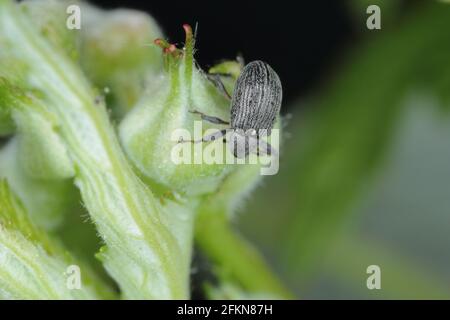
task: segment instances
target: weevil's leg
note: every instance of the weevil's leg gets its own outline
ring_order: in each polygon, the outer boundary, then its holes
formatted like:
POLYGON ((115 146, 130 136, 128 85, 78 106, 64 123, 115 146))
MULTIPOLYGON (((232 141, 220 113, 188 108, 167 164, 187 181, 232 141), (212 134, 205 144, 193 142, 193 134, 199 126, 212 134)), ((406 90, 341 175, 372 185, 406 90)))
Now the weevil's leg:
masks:
POLYGON ((261 139, 259 139, 259 143, 257 144, 256 153, 259 157, 260 155, 264 156, 266 155, 270 156, 272 155, 277 156, 278 154, 277 150, 270 145, 270 144, 265 141, 261 139))
POLYGON ((214 141, 222 137, 226 136, 227 132, 227 129, 223 129, 223 130, 218 131, 214 133, 207 135, 202 138, 202 141, 205 142, 214 141))
POLYGON ((194 143, 207 142, 214 141, 220 138, 225 136, 227 132, 227 129, 224 129, 202 137, 202 139, 198 140, 185 140, 181 139, 177 142, 180 143, 189 142, 194 143))
POLYGON ((210 122, 210 123, 219 124, 229 125, 230 123, 217 117, 205 115, 205 114, 199 111, 195 110, 192 110, 188 112, 190 112, 195 114, 199 114, 203 120, 210 122))
POLYGON ((213 73, 214 74, 209 73, 208 75, 207 73, 207 77, 227 98, 231 100, 232 98, 230 94, 228 92, 220 77, 223 76, 230 76, 229 74, 225 74, 213 73))

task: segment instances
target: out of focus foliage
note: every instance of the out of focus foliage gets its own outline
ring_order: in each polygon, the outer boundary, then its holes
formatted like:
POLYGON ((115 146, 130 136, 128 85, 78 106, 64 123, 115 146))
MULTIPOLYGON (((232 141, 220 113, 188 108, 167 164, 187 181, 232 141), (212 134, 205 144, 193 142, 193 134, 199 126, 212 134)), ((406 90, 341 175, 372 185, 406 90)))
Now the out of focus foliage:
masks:
MULTIPOLYGON (((296 110, 288 127, 290 138, 286 143, 279 175, 268 180, 241 220, 243 230, 258 239, 269 255, 273 256, 279 268, 286 271, 286 278, 296 284, 300 295, 331 298, 348 297, 441 298, 450 297, 450 290, 441 284, 450 273, 435 274, 435 270, 449 265, 450 257, 443 252, 450 242, 449 224, 450 206, 443 195, 450 187, 450 179, 438 185, 431 179, 412 179, 416 192, 409 197, 400 197, 402 190, 411 190, 411 177, 418 175, 425 177, 435 168, 436 162, 449 147, 448 136, 432 134, 420 126, 428 121, 430 129, 444 126, 448 129, 433 130, 448 134, 450 125, 448 112, 450 91, 450 6, 441 3, 419 2, 403 11, 400 1, 373 1, 380 6, 383 22, 381 30, 369 31, 365 25, 367 1, 353 1, 349 9, 356 17, 354 27, 361 31, 359 43, 352 45, 326 85, 315 96, 299 97, 296 110), (366 287, 366 267, 372 264, 380 265, 382 272, 382 290, 369 291, 366 287), (421 164, 418 170, 405 170, 413 161, 421 164), (447 229, 436 234, 431 225, 447 229), (395 191, 392 195, 383 193, 384 189, 395 191), (431 197, 416 190, 428 190, 431 197), (404 174, 391 178, 402 169, 404 174), (259 220, 258 229, 253 224, 254 220, 259 220), (411 212, 419 212, 415 216, 410 218, 411 212), (412 154, 412 159, 405 156, 408 152, 412 154), (389 225, 389 232, 382 232, 389 225), (426 251, 436 253, 424 255, 426 251), (442 251, 435 247, 437 242, 442 251)), ((441 176, 450 177, 450 167, 441 161, 441 176)))

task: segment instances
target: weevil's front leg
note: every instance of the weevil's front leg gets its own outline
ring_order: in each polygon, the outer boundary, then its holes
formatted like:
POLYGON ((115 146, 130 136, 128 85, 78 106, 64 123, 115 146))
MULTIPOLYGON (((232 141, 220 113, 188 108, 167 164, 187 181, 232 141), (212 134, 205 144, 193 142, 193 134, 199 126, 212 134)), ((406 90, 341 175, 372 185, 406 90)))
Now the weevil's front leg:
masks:
POLYGON ((217 117, 205 115, 205 114, 201 112, 196 110, 191 110, 193 111, 188 111, 195 114, 199 114, 201 116, 202 120, 204 120, 214 124, 220 124, 229 125, 230 123, 217 117))
POLYGON ((182 138, 177 142, 180 143, 189 142, 193 143, 206 142, 214 141, 220 138, 225 136, 227 132, 227 129, 224 129, 202 137, 202 139, 198 140, 183 140, 182 138))
POLYGON ((260 138, 259 137, 257 145, 256 150, 251 150, 255 153, 255 151, 258 156, 262 155, 263 156, 267 155, 270 156, 272 155, 277 156, 278 154, 277 150, 274 148, 268 143, 260 138))
POLYGON ((212 73, 208 73, 207 76, 208 79, 224 94, 227 98, 231 100, 232 98, 230 94, 228 92, 220 77, 223 76, 228 75, 226 74, 212 73))

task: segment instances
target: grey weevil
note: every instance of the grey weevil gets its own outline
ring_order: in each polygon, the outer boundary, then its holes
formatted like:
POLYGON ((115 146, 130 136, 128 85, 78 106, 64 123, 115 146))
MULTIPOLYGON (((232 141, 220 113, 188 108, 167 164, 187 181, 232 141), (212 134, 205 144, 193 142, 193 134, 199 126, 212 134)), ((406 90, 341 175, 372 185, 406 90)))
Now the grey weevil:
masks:
POLYGON ((195 110, 190 112, 200 115, 203 120, 216 124, 230 125, 231 128, 222 130, 212 134, 205 136, 200 140, 190 142, 204 142, 213 141, 225 135, 229 129, 231 129, 231 134, 230 138, 233 143, 229 145, 234 156, 239 158, 246 157, 250 153, 271 155, 276 152, 271 145, 259 138, 270 134, 277 116, 280 110, 282 101, 282 87, 280 79, 274 70, 266 63, 262 61, 254 61, 247 64, 243 69, 236 82, 233 94, 231 100, 231 107, 230 122, 226 121, 216 117, 207 115, 195 110))

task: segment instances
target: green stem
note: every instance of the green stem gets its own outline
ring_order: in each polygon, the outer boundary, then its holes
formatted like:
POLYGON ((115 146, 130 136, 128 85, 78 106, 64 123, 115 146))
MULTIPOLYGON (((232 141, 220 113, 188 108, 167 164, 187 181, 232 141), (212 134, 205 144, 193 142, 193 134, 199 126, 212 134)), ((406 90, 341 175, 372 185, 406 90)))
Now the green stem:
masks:
POLYGON ((276 277, 259 252, 241 236, 233 230, 224 212, 220 210, 211 210, 211 206, 203 206, 198 215, 196 222, 195 235, 196 241, 200 248, 211 260, 217 264, 236 280, 245 290, 254 293, 268 293, 276 295, 284 299, 295 299, 294 295, 286 289, 277 277, 276 277))

